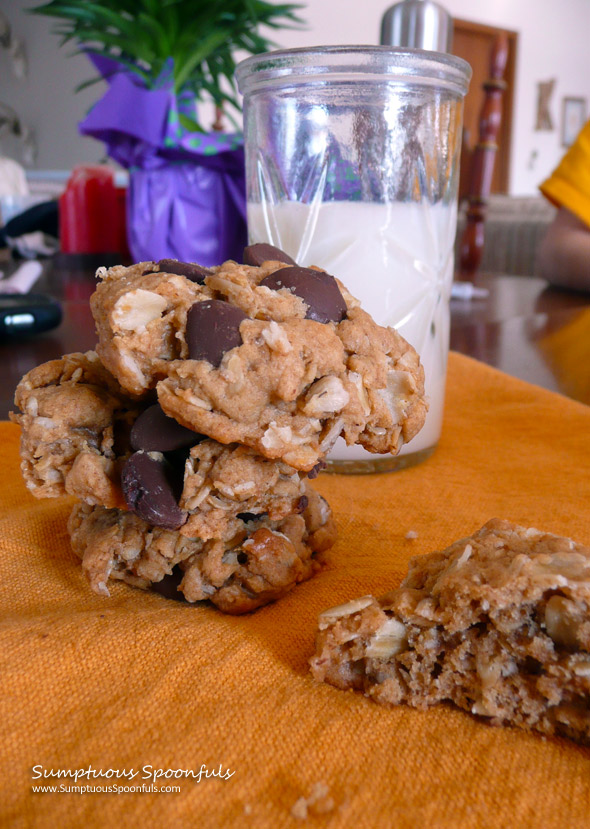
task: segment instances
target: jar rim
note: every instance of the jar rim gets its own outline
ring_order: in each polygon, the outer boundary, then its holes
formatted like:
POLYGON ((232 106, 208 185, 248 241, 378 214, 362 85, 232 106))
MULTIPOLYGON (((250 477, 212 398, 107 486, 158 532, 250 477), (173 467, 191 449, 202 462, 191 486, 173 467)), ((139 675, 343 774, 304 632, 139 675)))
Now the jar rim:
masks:
POLYGON ((370 45, 339 45, 282 49, 251 56, 238 64, 235 74, 239 90, 244 96, 263 88, 333 81, 355 81, 366 80, 413 83, 423 83, 445 87, 462 96, 466 94, 472 74, 471 66, 465 60, 451 54, 410 48, 370 45))

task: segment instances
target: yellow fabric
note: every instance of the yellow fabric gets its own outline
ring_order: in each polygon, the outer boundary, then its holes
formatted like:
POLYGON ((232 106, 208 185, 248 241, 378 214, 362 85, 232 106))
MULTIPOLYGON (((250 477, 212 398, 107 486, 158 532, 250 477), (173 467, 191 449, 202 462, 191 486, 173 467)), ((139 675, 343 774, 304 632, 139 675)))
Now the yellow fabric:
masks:
POLYGON ((558 166, 548 179, 540 185, 541 192, 553 203, 558 207, 562 206, 569 210, 590 227, 590 120, 580 132, 575 142, 566 153, 558 166))
MULTIPOLYGON (((34 501, 18 479, 17 433, 15 426, 1 423, 1 576, 2 648, 0 825, 47 827, 295 827, 302 824, 290 814, 294 804, 320 781, 327 786, 335 808, 308 825, 336 827, 587 827, 590 804, 590 749, 564 739, 546 739, 516 730, 492 728, 464 712, 443 705, 421 712, 402 706, 387 710, 357 694, 314 683, 307 670, 319 611, 367 592, 379 594, 400 583, 410 556, 442 548, 497 516, 590 542, 590 408, 516 380, 455 353, 450 360, 443 436, 435 454, 425 463, 398 473, 369 476, 320 476, 316 486, 331 500, 341 537, 330 555, 330 567, 278 603, 241 618, 230 618, 209 607, 182 605, 117 584, 109 600, 90 593, 68 543, 65 526, 70 500, 34 501), (165 781, 180 786, 180 793, 87 794, 31 793, 32 783, 74 785, 73 779, 33 780, 33 768, 136 770, 141 785, 142 768, 199 770, 202 764, 232 778, 165 781)), ((128 780, 80 780, 77 785, 130 784, 128 780)))

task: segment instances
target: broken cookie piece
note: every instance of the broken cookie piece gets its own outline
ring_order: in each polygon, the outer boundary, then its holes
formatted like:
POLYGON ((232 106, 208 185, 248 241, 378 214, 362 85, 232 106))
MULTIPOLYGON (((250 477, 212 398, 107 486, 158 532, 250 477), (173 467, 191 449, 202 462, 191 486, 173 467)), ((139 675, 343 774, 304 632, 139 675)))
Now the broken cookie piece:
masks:
POLYGON ((314 677, 343 689, 357 689, 386 706, 405 703, 420 709, 447 700, 495 725, 511 725, 548 734, 563 735, 585 743, 590 743, 590 549, 568 539, 494 519, 471 537, 460 540, 446 550, 411 559, 408 574, 400 586, 378 600, 369 595, 320 613, 316 655, 310 661, 314 677))

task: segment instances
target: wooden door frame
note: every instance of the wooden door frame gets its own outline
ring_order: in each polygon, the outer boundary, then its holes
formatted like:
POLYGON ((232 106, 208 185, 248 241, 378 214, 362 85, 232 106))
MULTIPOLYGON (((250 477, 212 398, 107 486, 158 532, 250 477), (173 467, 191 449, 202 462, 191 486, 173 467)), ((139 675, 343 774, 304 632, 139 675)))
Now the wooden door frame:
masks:
POLYGON ((518 32, 500 27, 483 24, 458 18, 453 18, 454 28, 468 34, 469 32, 493 36, 503 31, 507 35, 509 44, 507 65, 504 77, 507 83, 503 98, 503 113, 500 133, 502 144, 502 153, 498 155, 497 162, 498 167, 497 178, 501 192, 507 193, 509 189, 512 142, 513 120, 518 42, 518 32))

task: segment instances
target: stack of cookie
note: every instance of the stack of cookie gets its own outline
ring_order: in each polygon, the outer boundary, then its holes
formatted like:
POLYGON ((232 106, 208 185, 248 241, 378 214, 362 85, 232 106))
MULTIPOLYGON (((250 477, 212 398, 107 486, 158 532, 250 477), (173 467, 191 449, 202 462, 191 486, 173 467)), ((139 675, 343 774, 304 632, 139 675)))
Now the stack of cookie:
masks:
POLYGON ((319 569, 321 554, 335 542, 335 529, 328 504, 308 484, 324 464, 324 458, 339 436, 376 453, 396 452, 421 429, 426 411, 422 368, 415 350, 393 330, 377 326, 336 278, 318 269, 299 267, 282 252, 265 244, 246 248, 243 265, 230 261, 212 269, 171 260, 98 270, 101 281, 90 302, 99 339, 95 352, 70 355, 35 368, 19 384, 14 401, 22 413, 11 416, 22 426, 22 469, 28 488, 37 498, 74 494, 80 501, 68 521, 72 544, 94 591, 108 595, 108 579, 117 579, 192 602, 208 599, 227 613, 243 613, 274 600, 319 569))

